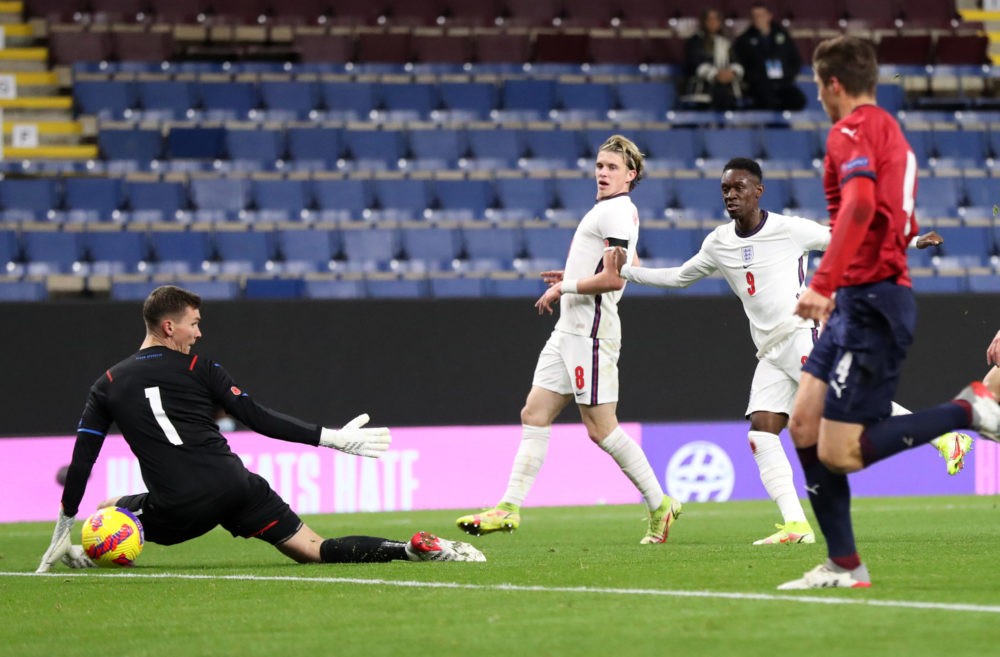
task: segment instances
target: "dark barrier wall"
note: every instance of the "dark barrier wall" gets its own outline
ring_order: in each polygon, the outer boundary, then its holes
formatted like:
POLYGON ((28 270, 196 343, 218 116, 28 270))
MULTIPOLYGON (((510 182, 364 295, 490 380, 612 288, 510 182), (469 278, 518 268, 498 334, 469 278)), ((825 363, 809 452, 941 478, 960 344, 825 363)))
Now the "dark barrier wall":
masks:
MULTIPOLYGON (((398 425, 516 424, 539 352, 555 321, 552 317, 537 317, 530 299, 465 301, 251 302, 207 302, 202 310, 204 336, 195 353, 220 361, 245 389, 266 405, 312 420, 338 426, 364 410, 379 424, 398 425)), ((621 367, 620 419, 637 421, 730 420, 742 416, 756 360, 742 308, 734 298, 669 297, 658 299, 626 297, 621 309, 625 333, 621 367)), ((139 304, 92 301, 39 304, 0 304, 0 339, 4 352, 0 402, 0 435, 73 434, 90 384, 109 366, 136 350, 143 336, 139 304)), ((917 342, 911 353, 897 401, 914 408, 946 400, 970 380, 985 373, 985 348, 1000 326, 1000 296, 921 296, 917 342)), ((575 420, 576 412, 566 412, 562 420, 575 420)))

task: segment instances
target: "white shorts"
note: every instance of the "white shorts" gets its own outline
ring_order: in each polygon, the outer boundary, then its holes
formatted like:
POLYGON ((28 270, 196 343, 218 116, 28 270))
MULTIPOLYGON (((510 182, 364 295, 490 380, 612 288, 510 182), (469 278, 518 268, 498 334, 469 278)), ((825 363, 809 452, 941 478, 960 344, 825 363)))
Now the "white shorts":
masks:
POLYGON ((814 346, 814 329, 803 328, 796 331, 782 342, 776 345, 768 351, 769 358, 759 359, 752 383, 746 417, 757 411, 766 411, 790 415, 801 377, 802 366, 814 346))
POLYGON ((618 401, 619 385, 617 364, 620 352, 620 340, 591 338, 554 330, 541 352, 536 367, 532 384, 562 395, 573 395, 577 404, 590 406, 618 401))

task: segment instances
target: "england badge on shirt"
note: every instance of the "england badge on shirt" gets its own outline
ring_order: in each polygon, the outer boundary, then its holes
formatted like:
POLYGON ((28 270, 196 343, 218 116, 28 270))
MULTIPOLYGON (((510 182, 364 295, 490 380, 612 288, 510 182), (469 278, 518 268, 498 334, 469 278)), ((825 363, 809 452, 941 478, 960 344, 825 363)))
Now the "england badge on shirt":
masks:
POLYGON ((754 250, 752 245, 742 247, 742 260, 745 268, 751 264, 754 258, 754 250))

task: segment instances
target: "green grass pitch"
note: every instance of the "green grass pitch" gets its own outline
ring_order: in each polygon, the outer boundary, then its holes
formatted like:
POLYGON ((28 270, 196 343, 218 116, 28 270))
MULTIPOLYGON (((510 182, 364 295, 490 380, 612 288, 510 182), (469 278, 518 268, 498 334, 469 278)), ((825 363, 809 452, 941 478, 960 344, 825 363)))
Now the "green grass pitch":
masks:
MULTIPOLYGON (((862 499, 854 501, 856 535, 874 581, 871 590, 775 591, 776 584, 799 576, 825 558, 825 546, 750 546, 751 541, 769 533, 777 513, 770 502, 688 503, 666 545, 639 546, 645 526, 641 505, 525 509, 520 531, 470 539, 487 554, 488 563, 400 563, 361 565, 295 565, 262 542, 234 539, 221 530, 177 547, 147 545, 135 568, 73 572, 59 564, 51 577, 30 576, 51 535, 51 523, 0 525, 0 654, 15 657, 91 655, 368 655, 543 655, 770 656, 783 653, 828 657, 866 655, 920 657, 1000 655, 1000 511, 993 497, 862 499)), ((423 528, 453 539, 465 536, 453 526, 456 511, 310 516, 305 520, 322 535, 366 534, 402 539, 423 528)))

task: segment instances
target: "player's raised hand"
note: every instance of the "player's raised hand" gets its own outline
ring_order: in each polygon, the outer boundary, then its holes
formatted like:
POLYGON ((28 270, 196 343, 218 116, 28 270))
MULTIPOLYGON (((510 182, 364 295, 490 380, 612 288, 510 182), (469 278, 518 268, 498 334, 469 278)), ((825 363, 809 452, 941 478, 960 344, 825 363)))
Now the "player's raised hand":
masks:
POLYGON ((325 428, 321 429, 320 445, 350 454, 373 458, 378 458, 389 448, 391 441, 390 431, 387 427, 363 428, 370 419, 367 413, 363 413, 350 421, 339 430, 325 428))
POLYGON ((559 300, 562 295, 561 284, 556 284, 549 287, 537 301, 534 305, 537 310, 539 315, 543 315, 546 312, 551 315, 554 311, 554 306, 559 300))

